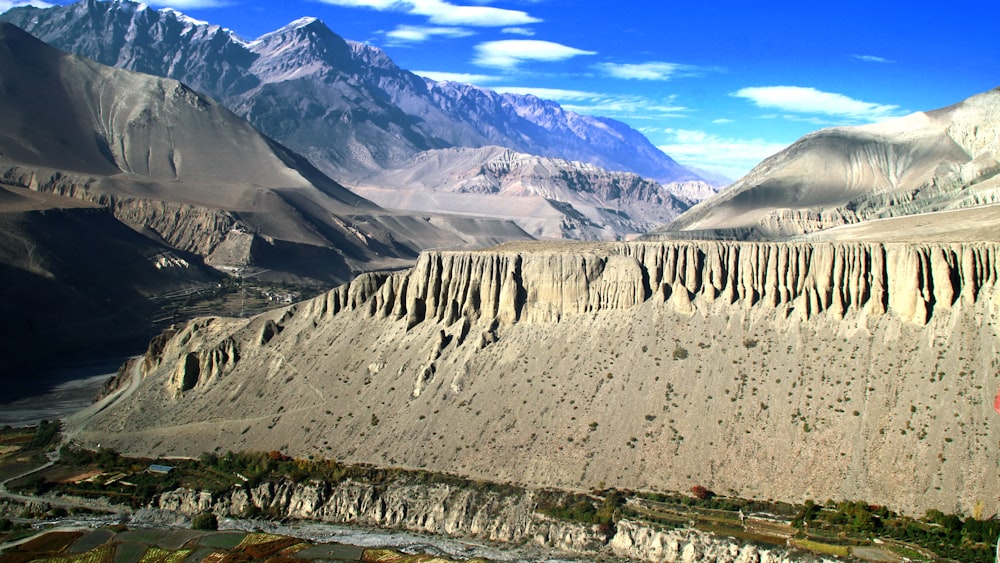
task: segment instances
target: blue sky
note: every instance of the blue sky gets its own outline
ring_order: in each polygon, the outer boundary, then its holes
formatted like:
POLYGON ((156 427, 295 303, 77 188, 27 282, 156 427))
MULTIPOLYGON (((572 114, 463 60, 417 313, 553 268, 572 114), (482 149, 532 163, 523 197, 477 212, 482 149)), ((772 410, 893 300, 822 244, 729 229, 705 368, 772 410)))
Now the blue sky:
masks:
MULTIPOLYGON (((501 91, 534 93, 580 113, 611 117, 629 123, 678 161, 738 178, 762 159, 809 132, 825 126, 862 124, 948 105, 1000 85, 1000 44, 992 30, 1000 17, 1000 3, 974 0, 958 4, 877 2, 777 2, 514 0, 293 0, 266 2, 238 0, 166 0, 149 5, 172 7, 198 19, 228 27, 249 40, 303 16, 316 16, 341 36, 381 47, 402 67, 435 79, 454 79, 501 91)), ((0 11, 22 2, 0 0, 0 11)))

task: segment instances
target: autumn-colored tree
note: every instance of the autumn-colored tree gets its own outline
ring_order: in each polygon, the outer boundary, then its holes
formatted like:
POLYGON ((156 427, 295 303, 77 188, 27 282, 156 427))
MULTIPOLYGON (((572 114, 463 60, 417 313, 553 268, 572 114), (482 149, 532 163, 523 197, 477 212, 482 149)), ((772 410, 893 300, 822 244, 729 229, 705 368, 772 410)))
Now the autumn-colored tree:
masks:
POLYGON ((697 498, 701 500, 706 500, 711 498, 715 496, 713 492, 703 486, 699 485, 695 485, 691 487, 691 493, 697 498))

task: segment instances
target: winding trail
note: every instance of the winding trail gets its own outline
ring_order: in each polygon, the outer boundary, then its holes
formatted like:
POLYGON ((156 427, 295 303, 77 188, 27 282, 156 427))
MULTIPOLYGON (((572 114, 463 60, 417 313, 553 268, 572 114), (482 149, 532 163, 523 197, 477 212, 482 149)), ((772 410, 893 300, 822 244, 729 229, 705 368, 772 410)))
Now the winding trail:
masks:
MULTIPOLYGON (((48 469, 60 460, 59 447, 45 455, 49 458, 46 463, 0 482, 0 498, 23 503, 43 503, 53 507, 74 508, 82 508, 100 512, 108 512, 118 514, 128 514, 132 511, 125 507, 83 498, 22 495, 8 491, 9 483, 48 469)), ((85 423, 94 416, 118 401, 132 395, 141 383, 141 362, 133 358, 129 360, 130 381, 128 385, 120 387, 112 393, 91 405, 63 419, 63 444, 70 443, 78 435, 85 423)))

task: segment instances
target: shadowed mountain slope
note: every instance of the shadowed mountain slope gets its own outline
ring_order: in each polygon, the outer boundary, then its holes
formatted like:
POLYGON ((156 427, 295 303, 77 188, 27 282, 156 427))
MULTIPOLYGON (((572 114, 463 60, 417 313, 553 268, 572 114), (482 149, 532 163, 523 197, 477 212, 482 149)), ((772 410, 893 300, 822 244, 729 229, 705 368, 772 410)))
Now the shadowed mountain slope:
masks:
POLYGON ((201 265, 195 257, 149 239, 118 222, 107 209, 79 200, 0 185, 0 282, 6 295, 0 305, 0 380, 11 376, 23 381, 26 369, 38 370, 50 362, 72 357, 103 357, 141 350, 145 342, 155 334, 148 317, 158 309, 152 297, 215 285, 220 276, 201 265))
POLYGON ((410 265, 422 248, 480 246, 529 237, 512 223, 435 215, 417 216, 388 212, 339 186, 300 157, 258 133, 253 127, 210 99, 173 80, 117 69, 57 51, 11 24, 0 22, 0 186, 0 220, 3 224, 0 273, 11 297, 3 306, 4 322, 2 373, 46 357, 133 351, 149 338, 158 297, 195 288, 215 287, 221 276, 207 267, 258 276, 260 280, 298 282, 327 287, 352 279, 360 271, 410 265))
POLYGON ((826 129, 807 135, 783 151, 767 159, 729 189, 706 200, 654 234, 665 236, 759 238, 788 237, 878 219, 981 206, 1000 202, 1000 135, 1000 88, 970 98, 951 107, 864 126, 826 129))

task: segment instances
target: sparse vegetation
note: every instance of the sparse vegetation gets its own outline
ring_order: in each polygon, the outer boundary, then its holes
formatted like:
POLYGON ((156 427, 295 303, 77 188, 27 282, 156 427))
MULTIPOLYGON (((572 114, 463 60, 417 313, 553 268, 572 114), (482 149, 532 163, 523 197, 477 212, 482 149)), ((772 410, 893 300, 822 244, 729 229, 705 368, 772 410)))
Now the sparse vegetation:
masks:
POLYGON ((676 345, 676 346, 672 354, 673 360, 682 360, 687 359, 688 355, 688 350, 680 345, 676 345))

